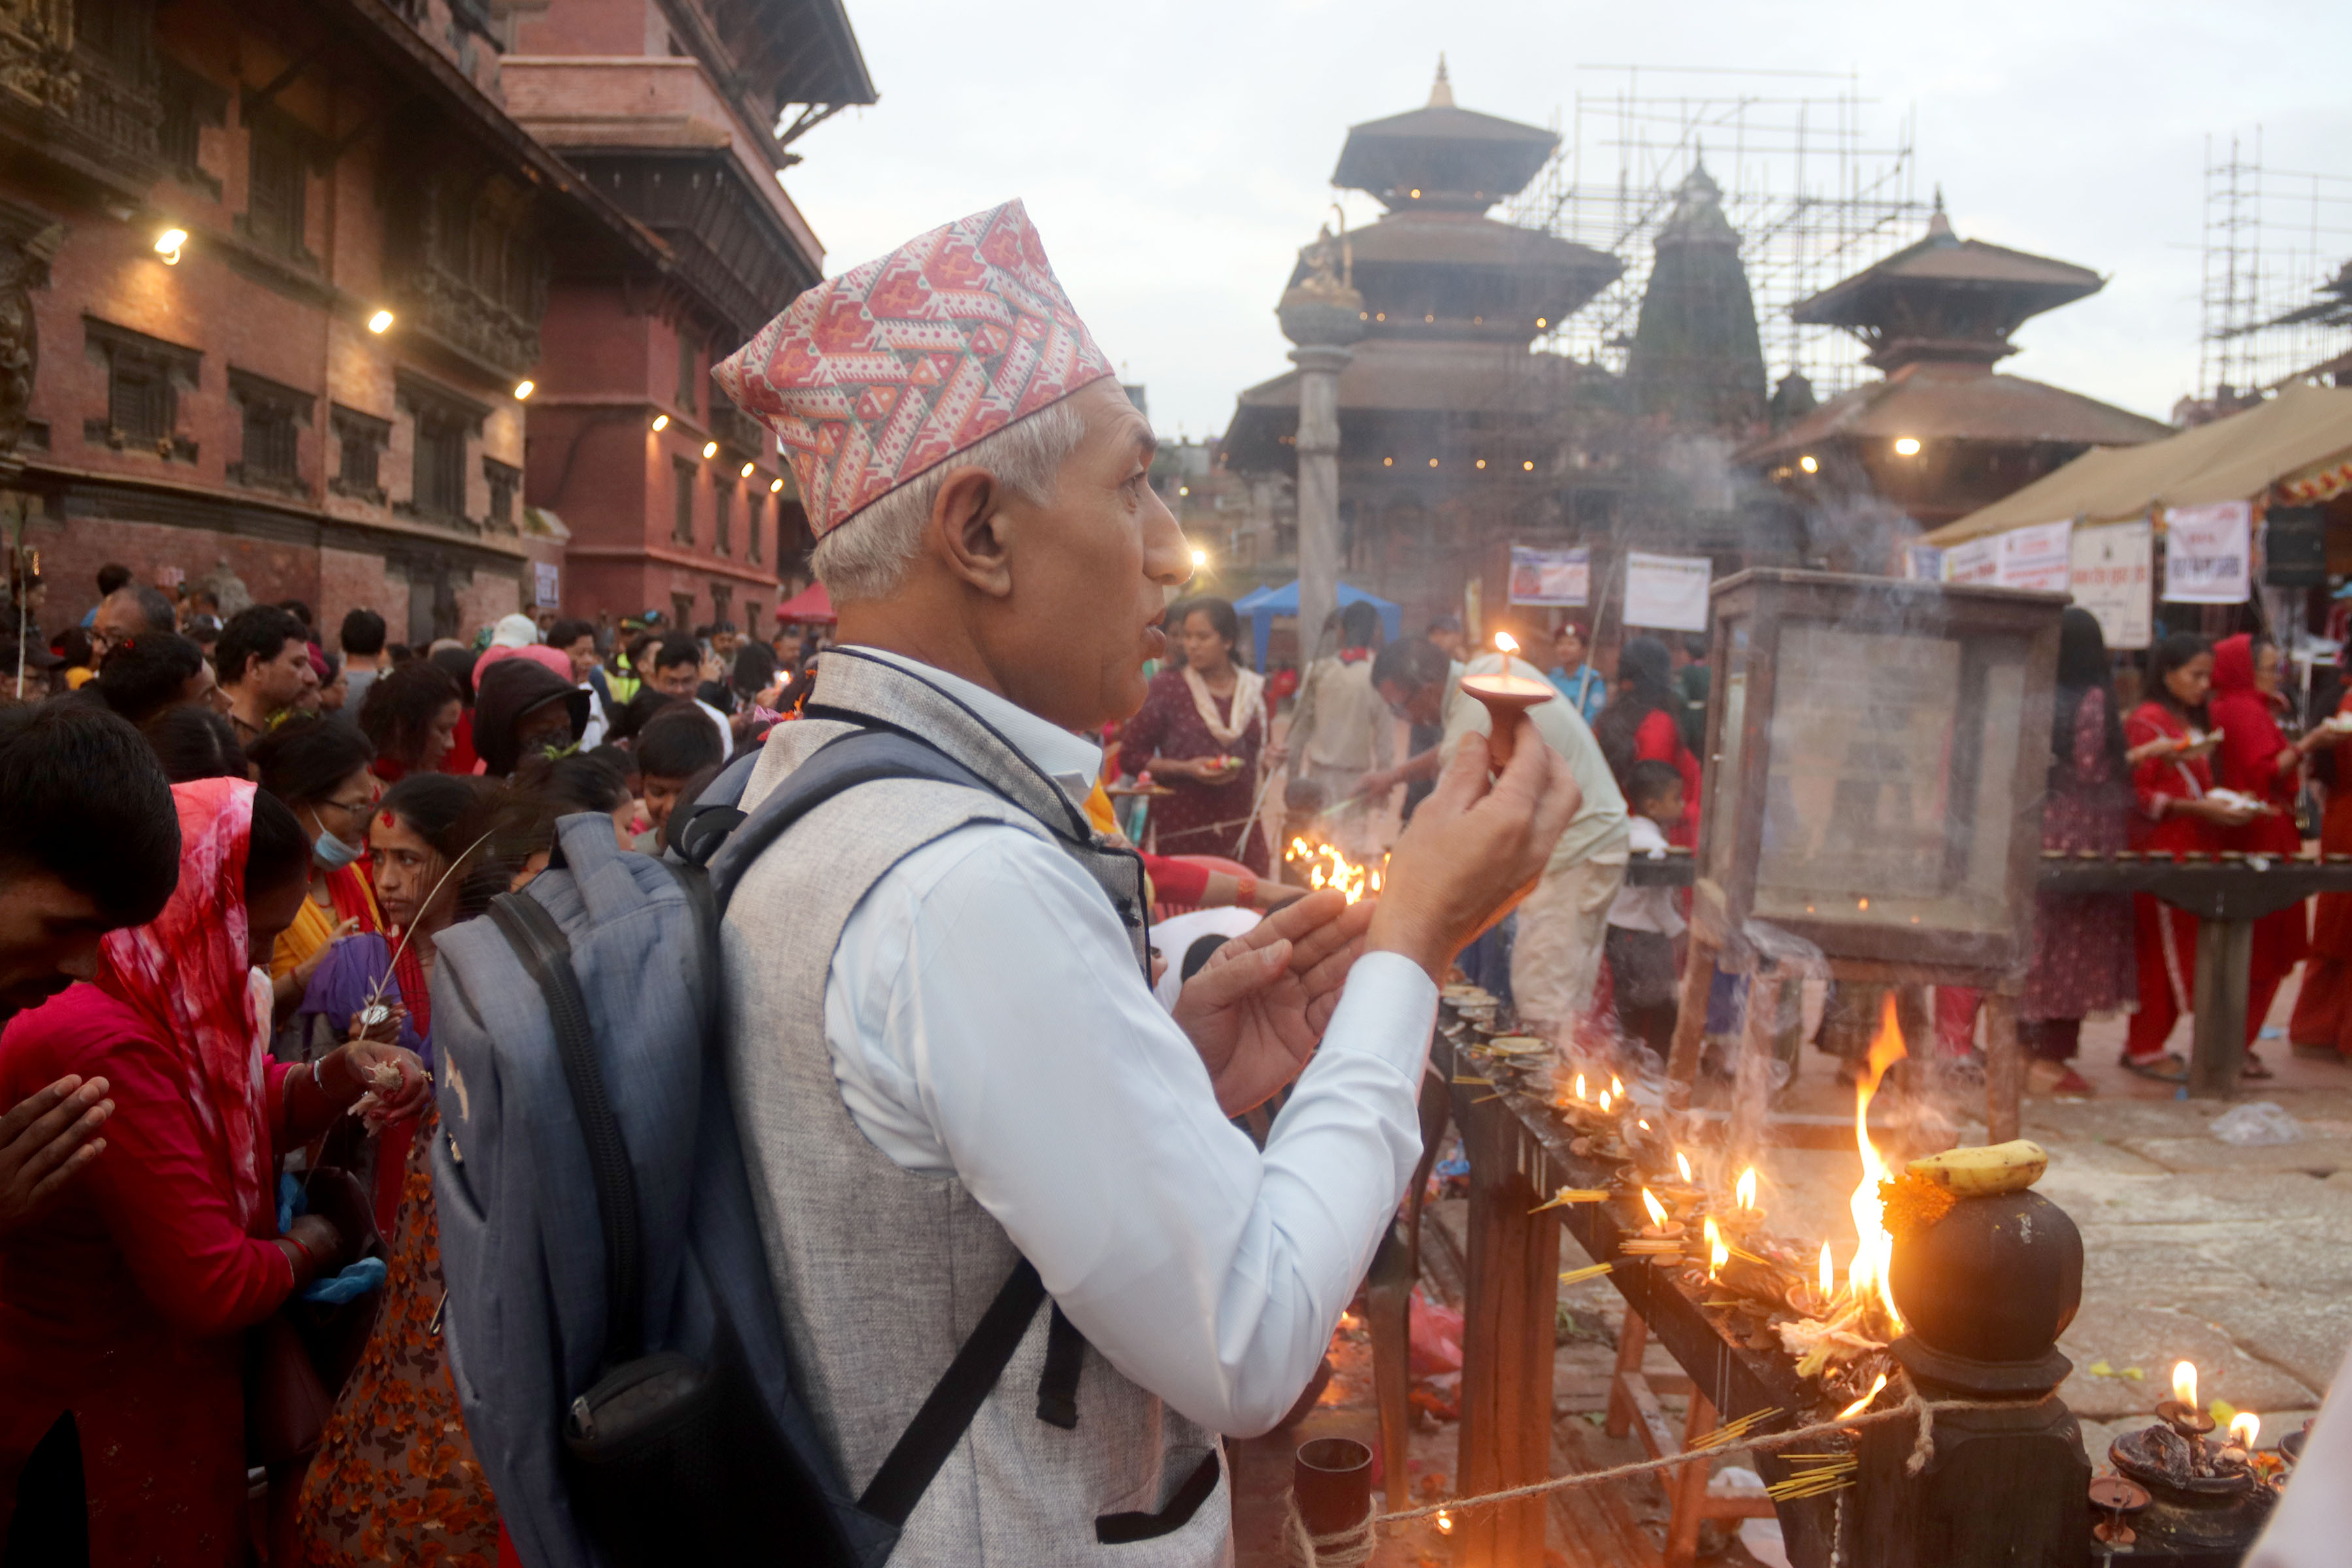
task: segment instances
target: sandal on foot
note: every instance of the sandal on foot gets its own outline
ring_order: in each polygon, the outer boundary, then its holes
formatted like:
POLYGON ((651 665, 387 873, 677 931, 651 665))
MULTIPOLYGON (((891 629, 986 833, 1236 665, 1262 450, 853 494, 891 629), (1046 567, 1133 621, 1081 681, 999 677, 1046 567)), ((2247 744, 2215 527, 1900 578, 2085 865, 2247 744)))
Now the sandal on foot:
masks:
POLYGON ((2256 1054, 2250 1050, 2242 1057, 2239 1076, 2242 1081, 2264 1081, 2273 1079, 2277 1075, 2263 1063, 2256 1054))
POLYGON ((2143 1058, 2125 1057, 2120 1064, 2126 1070, 2150 1080, 2169 1084, 2184 1084, 2188 1075, 2188 1064, 2178 1055, 2167 1053, 2143 1058))

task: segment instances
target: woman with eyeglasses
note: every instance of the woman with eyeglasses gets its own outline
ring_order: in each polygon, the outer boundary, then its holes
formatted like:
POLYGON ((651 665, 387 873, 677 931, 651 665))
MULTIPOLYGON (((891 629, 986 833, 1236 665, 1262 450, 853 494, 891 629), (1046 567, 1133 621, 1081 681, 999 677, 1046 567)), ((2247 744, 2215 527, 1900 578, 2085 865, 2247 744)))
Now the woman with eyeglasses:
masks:
POLYGON ((381 789, 371 772, 375 749, 356 728, 319 717, 290 720, 253 744, 247 758, 258 770, 261 786, 290 806, 312 844, 309 893, 295 921, 277 940, 270 966, 277 1010, 281 1017, 299 1003, 318 968, 340 938, 383 929, 383 915, 360 861, 366 849, 369 815, 381 789))

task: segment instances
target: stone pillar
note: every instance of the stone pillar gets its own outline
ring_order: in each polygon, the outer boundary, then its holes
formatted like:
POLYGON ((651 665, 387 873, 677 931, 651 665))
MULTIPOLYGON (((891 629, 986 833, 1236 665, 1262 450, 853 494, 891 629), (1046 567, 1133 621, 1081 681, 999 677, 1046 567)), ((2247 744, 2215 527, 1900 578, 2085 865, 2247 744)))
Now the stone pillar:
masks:
POLYGON ((1346 277, 1344 245, 1335 245, 1328 231, 1301 253, 1303 277, 1284 293, 1276 311, 1284 333, 1297 346, 1289 356, 1299 368, 1299 416, 1296 438, 1299 593, 1298 634, 1301 667, 1327 649, 1319 644, 1322 625, 1336 606, 1339 568, 1338 376, 1352 358, 1351 345, 1365 334, 1363 300, 1346 277))
POLYGON ((1299 366, 1299 419, 1296 443, 1297 498, 1298 632, 1302 660, 1332 652, 1320 645, 1320 630, 1335 606, 1340 567, 1338 458, 1339 444, 1337 377, 1353 355, 1347 346, 1304 343, 1288 356, 1299 366))

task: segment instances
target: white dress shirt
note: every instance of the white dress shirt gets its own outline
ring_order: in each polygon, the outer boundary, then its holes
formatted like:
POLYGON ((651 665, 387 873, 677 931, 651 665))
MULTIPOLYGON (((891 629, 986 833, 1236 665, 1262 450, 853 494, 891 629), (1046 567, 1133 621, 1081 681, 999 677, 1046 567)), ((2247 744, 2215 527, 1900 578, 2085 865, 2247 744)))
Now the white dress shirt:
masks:
MULTIPOLYGON (((1686 922, 1673 905, 1673 889, 1663 885, 1637 886, 1622 885, 1608 910, 1607 924, 1623 929, 1654 932, 1670 939, 1680 935, 1686 928, 1686 922)), ((1669 846, 1660 826, 1647 816, 1633 815, 1628 818, 1630 855, 1664 860, 1669 846)))
MULTIPOLYGON (((844 929, 824 987, 827 1043, 845 1102, 858 1128, 902 1169, 960 1179, 1034 1264, 1066 1314, 1118 1371, 1199 1423, 1234 1436, 1267 1431, 1304 1389, 1421 1152, 1415 1101, 1435 1012, 1435 987, 1419 965, 1398 954, 1366 954, 1262 1153, 1221 1113, 1199 1053, 1146 985, 1118 918, 1100 887, 1065 853, 1013 826, 978 823, 933 842, 900 861, 864 897, 844 929)), ((970 682, 875 649, 860 650, 893 661, 967 704, 1076 800, 1091 786, 1100 750, 970 682)))

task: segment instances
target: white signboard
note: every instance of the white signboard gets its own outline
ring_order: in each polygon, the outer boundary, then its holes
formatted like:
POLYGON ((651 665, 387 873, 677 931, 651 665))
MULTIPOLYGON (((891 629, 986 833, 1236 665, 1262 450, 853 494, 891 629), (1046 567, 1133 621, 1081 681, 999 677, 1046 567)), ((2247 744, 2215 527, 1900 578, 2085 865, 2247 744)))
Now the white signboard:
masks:
POLYGON ((1997 584, 1999 570, 1999 536, 1985 536, 1948 547, 1943 553, 1944 580, 1950 584, 1991 585, 1997 584))
POLYGON ((2168 510, 2165 560, 2165 601, 2201 604, 2240 604, 2250 598, 2251 503, 2243 500, 2168 510))
POLYGON ((1944 576, 1944 551, 1936 547, 1913 543, 1906 550, 1904 557, 1905 575, 1912 580, 1942 581, 1944 576))
POLYGON ((1628 626, 1701 633, 1708 628, 1708 596, 1711 579, 1711 561, 1706 558, 1689 558, 1628 552, 1622 619, 1628 626))
POLYGON ((534 562, 535 593, 535 608, 560 609, 561 604, 559 589, 560 569, 556 563, 534 562))
POLYGON ((1543 606, 1582 607, 1590 602, 1590 548, 1548 549, 1512 546, 1508 595, 1510 603, 1543 606))
POLYGON ((2069 591, 2071 521, 2061 521, 2013 530, 1998 536, 1998 584, 2002 587, 2063 594, 2069 591))
POLYGON ((2111 651, 2143 650, 2152 646, 2153 544, 2151 525, 2145 520, 2120 525, 2076 530, 2071 544, 2072 592, 2076 604, 2089 610, 2098 619, 2105 644, 2111 651))

